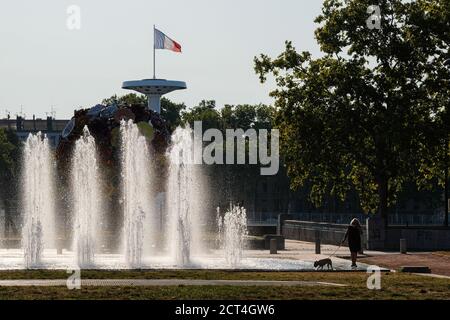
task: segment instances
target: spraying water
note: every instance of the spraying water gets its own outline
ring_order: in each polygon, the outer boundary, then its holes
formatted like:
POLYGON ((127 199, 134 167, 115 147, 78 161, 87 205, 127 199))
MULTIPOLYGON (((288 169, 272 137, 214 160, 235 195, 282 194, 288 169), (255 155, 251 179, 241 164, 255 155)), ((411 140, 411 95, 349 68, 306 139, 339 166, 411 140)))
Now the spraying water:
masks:
POLYGON ((137 126, 131 119, 128 122, 122 121, 120 126, 122 142, 122 178, 124 218, 123 238, 124 242, 125 258, 127 264, 132 267, 137 267, 141 266, 144 245, 145 223, 150 200, 150 194, 148 186, 150 179, 149 169, 150 165, 150 159, 148 147, 145 137, 141 135, 137 126))
POLYGON ((224 252, 226 261, 230 266, 234 267, 238 266, 241 261, 243 255, 245 240, 247 233, 247 217, 245 208, 233 205, 230 205, 229 210, 225 213, 223 217, 220 214, 219 209, 217 213, 217 220, 219 231, 218 233, 221 246, 224 252))
POLYGON ((94 259, 94 253, 96 244, 95 240, 98 235, 98 231, 97 226, 99 221, 101 205, 100 196, 100 187, 96 151, 95 140, 90 134, 86 125, 83 130, 83 136, 76 142, 73 155, 72 170, 72 183, 74 202, 74 249, 76 252, 76 261, 79 267, 87 267, 92 266, 94 259))
POLYGON ((195 197, 194 182, 194 169, 192 165, 193 146, 192 131, 190 128, 177 128, 172 136, 172 146, 168 153, 169 161, 168 200, 168 204, 169 218, 167 235, 172 256, 177 264, 181 266, 189 264, 191 255, 192 243, 193 214, 195 197))
POLYGON ((29 135, 24 147, 23 162, 23 175, 22 179, 23 193, 22 204, 24 215, 22 234, 22 244, 24 251, 25 266, 28 268, 36 266, 40 264, 43 250, 45 248, 55 248, 55 228, 54 223, 55 219, 53 202, 54 196, 52 156, 48 142, 48 139, 39 132, 35 135, 29 135))

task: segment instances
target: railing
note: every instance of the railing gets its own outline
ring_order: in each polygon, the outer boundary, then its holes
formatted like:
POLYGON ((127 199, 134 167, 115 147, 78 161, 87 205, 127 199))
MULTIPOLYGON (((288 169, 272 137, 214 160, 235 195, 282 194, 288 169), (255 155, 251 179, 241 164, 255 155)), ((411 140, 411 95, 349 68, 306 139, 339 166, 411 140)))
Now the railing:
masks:
MULTIPOLYGON (((295 213, 291 213, 293 220, 317 222, 321 222, 341 224, 348 224, 353 218, 357 218, 365 226, 368 215, 361 213, 313 213, 297 212, 295 213)), ((444 214, 396 214, 389 214, 389 225, 398 225, 402 226, 415 225, 444 225, 444 214)), ((276 225, 278 213, 272 212, 268 213, 259 213, 249 214, 248 221, 248 225, 276 225)))
POLYGON ((250 226, 276 226, 278 222, 278 219, 268 218, 270 219, 262 220, 258 220, 248 219, 247 225, 250 226))
POLYGON ((365 224, 368 216, 362 213, 349 213, 345 214, 337 213, 291 213, 295 220, 307 221, 318 222, 323 222, 341 224, 349 224, 353 218, 357 218, 361 223, 361 224, 365 224))
POLYGON ((399 225, 403 226, 414 225, 444 225, 444 214, 438 215, 413 214, 394 214, 389 217, 389 225, 399 225))

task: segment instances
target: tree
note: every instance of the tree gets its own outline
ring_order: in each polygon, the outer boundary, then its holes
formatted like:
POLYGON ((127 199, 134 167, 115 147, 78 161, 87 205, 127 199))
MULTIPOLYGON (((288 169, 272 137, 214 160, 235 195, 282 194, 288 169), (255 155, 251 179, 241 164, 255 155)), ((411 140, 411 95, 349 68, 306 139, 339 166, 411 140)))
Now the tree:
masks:
POLYGON ((195 121, 202 121, 203 130, 211 128, 216 128, 220 129, 221 120, 220 117, 220 113, 215 109, 216 105, 215 100, 202 100, 198 105, 187 111, 183 113, 182 118, 184 123, 188 123, 192 127, 195 121))
POLYGON ((161 115, 168 123, 169 129, 172 133, 182 122, 182 113, 186 108, 185 104, 183 103, 175 103, 166 98, 163 97, 161 100, 161 115))
POLYGON ((20 184, 19 172, 20 154, 21 150, 20 146, 20 142, 14 131, 10 130, 0 129, 0 188, 2 191, 0 194, 0 199, 3 205, 2 206, 5 211, 5 237, 8 237, 8 233, 9 227, 12 227, 14 232, 18 232, 13 223, 12 214, 12 209, 16 206, 18 193, 18 187, 20 184))
MULTIPOLYGON (((274 111, 273 107, 261 104, 255 105, 226 105, 217 111, 215 101, 210 101, 202 100, 199 105, 187 111, 183 115, 183 119, 192 126, 195 121, 202 121, 203 130, 213 128, 221 130, 224 134, 226 129, 240 129, 247 130, 251 128, 256 129, 272 129, 274 111)), ((247 163, 243 165, 218 165, 208 166, 205 170, 209 171, 209 175, 216 178, 211 181, 212 187, 221 190, 219 197, 223 200, 241 203, 246 196, 243 193, 244 188, 249 193, 254 195, 253 203, 253 207, 256 207, 257 186, 261 179, 259 166, 247 163)), ((231 147, 225 143, 222 148, 231 147)), ((246 152, 248 152, 248 143, 246 146, 246 152)))
MULTIPOLYGON (((443 85, 439 95, 436 98, 436 105, 440 106, 429 120, 425 134, 427 138, 426 143, 423 142, 419 144, 419 148, 421 155, 419 166, 419 170, 417 178, 419 189, 423 189, 430 190, 437 184, 444 189, 444 209, 445 217, 444 224, 448 226, 448 192, 449 184, 448 179, 450 171, 450 110, 450 93, 449 84, 445 85, 443 80, 443 85)), ((449 82, 450 76, 441 79, 449 82)))
POLYGON ((107 105, 117 104, 118 105, 147 105, 147 98, 146 96, 141 94, 130 93, 119 97, 116 95, 114 95, 109 98, 104 99, 102 100, 102 104, 107 105))
POLYGON ((244 131, 250 128, 259 129, 269 129, 272 127, 273 117, 275 113, 273 107, 262 104, 254 105, 243 104, 245 105, 225 105, 221 110, 220 115, 222 119, 222 129, 233 128, 242 128, 244 131))
POLYGON ((427 145, 429 127, 437 106, 434 99, 436 78, 441 71, 439 63, 448 52, 448 33, 438 30, 448 30, 449 1, 418 0, 405 3, 400 0, 378 1, 381 11, 381 30, 366 27, 367 9, 373 2, 368 0, 325 0, 321 14, 316 20, 319 26, 315 34, 324 56, 314 60, 309 52, 297 53, 291 43, 287 41, 285 52, 274 60, 263 54, 255 60, 255 69, 263 83, 269 73, 275 75, 278 88, 270 94, 276 98, 277 115, 276 122, 281 134, 281 147, 293 189, 311 182, 311 197, 316 205, 320 204, 325 194, 329 193, 338 195, 343 199, 352 188, 356 189, 363 209, 367 212, 379 212, 387 224, 388 206, 393 203, 404 183, 415 178, 421 154, 419 145, 427 145))

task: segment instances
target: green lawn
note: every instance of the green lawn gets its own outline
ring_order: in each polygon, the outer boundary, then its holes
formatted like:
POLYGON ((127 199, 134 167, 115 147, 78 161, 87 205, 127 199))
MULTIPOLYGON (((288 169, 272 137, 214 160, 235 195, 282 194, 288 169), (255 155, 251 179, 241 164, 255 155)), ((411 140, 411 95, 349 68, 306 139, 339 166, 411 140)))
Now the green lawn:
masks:
MULTIPOLYGON (((450 279, 442 279, 395 273, 382 273, 382 290, 368 290, 366 286, 367 274, 360 272, 259 272, 224 271, 172 270, 174 271, 82 271, 82 278, 105 278, 176 279, 245 279, 268 280, 292 280, 332 282, 349 285, 345 287, 311 286, 277 287, 269 287, 205 286, 119 287, 83 287, 79 290, 69 290, 65 287, 0 287, 0 299, 450 299, 450 279)), ((67 278, 65 271, 51 271, 38 270, 34 271, 16 271, 0 272, 0 279, 54 279, 67 278)))

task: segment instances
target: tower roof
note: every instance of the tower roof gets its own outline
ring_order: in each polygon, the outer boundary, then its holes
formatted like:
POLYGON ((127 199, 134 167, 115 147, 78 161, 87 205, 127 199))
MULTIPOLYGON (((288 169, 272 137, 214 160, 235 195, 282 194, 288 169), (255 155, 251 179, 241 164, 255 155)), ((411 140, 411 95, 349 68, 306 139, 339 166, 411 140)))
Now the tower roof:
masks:
POLYGON ((152 94, 163 95, 172 91, 185 89, 187 88, 186 83, 182 81, 178 81, 162 79, 144 79, 142 80, 137 80, 127 81, 123 82, 122 87, 124 89, 133 90, 148 95, 152 94))

